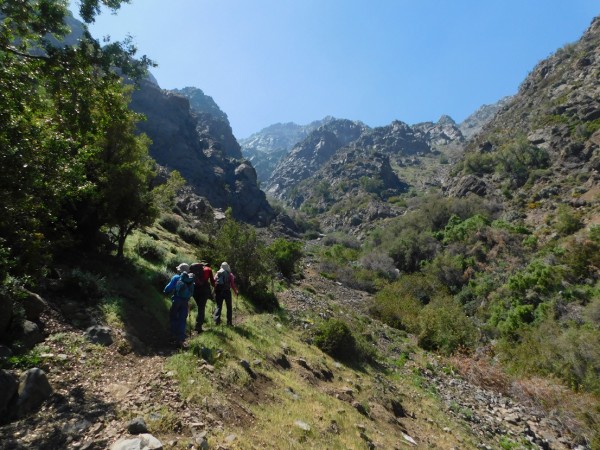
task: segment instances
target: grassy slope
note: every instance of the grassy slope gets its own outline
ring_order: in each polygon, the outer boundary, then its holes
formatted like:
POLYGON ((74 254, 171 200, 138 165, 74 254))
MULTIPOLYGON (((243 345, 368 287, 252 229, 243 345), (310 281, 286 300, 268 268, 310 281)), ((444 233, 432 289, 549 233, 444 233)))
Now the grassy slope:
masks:
MULTIPOLYGON (((470 431, 446 414, 435 392, 427 388, 420 374, 426 363, 426 357, 406 335, 370 320, 358 312, 344 311, 336 305, 335 295, 313 294, 317 302, 330 302, 325 309, 340 314, 372 338, 383 335, 385 346, 378 345, 378 365, 347 366, 337 362, 310 343, 310 328, 319 318, 315 311, 291 312, 285 307, 276 314, 257 314, 245 298, 234 299, 234 328, 216 327, 210 318, 207 332, 189 339, 189 347, 181 352, 162 351, 160 339, 166 339, 168 301, 159 291, 168 275, 163 263, 150 263, 136 255, 134 249, 138 241, 148 237, 138 232, 127 244, 129 263, 126 270, 111 270, 108 266, 103 281, 111 293, 100 301, 101 320, 119 330, 116 344, 107 349, 93 345, 87 364, 78 367, 96 381, 95 388, 113 394, 107 402, 114 401, 117 419, 123 421, 140 414, 147 418, 151 432, 164 442, 171 442, 175 448, 185 448, 193 439, 199 419, 211 445, 223 444, 235 448, 369 448, 373 443, 378 448, 408 448, 412 446, 403 436, 412 436, 420 447, 475 448, 470 431), (144 366, 143 356, 137 356, 131 335, 145 343, 142 353, 165 355, 151 361, 160 361, 161 370, 148 367, 146 380, 142 375, 137 382, 144 385, 162 382, 166 374, 174 380, 175 404, 154 404, 152 395, 148 404, 134 408, 104 385, 101 380, 124 379, 119 367, 144 366), (171 412, 180 409, 182 400, 186 409, 203 411, 192 418, 176 419, 171 412), (241 360, 249 362, 250 372, 242 367, 241 360)), ((159 239, 154 242, 166 251, 165 260, 191 259, 195 249, 158 227, 148 231, 159 239)), ((86 345, 73 337, 59 337, 79 344, 61 347, 62 351, 81 352, 86 345)), ((214 306, 210 301, 206 311, 209 318, 214 306)))

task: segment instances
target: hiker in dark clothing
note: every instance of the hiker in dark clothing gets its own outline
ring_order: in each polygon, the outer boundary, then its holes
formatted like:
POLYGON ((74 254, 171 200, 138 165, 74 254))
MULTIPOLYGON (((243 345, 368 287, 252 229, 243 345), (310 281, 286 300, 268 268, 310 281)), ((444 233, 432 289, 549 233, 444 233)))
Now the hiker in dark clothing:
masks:
POLYGON ((212 271, 212 270, 206 261, 202 261, 198 263, 193 263, 190 267, 190 271, 194 274, 195 278, 194 299, 198 307, 198 312, 196 321, 195 330, 199 333, 203 332, 202 328, 205 318, 205 309, 208 299, 213 297, 213 293, 211 287, 215 288, 215 282, 212 271))
POLYGON ((226 262, 223 262, 219 270, 216 275, 215 280, 216 308, 214 315, 215 324, 219 325, 221 320, 221 316, 223 301, 225 301, 227 309, 227 325, 233 325, 232 297, 231 290, 233 290, 237 297, 238 291, 235 282, 235 278, 229 266, 226 262))
POLYGON ((170 310, 170 321, 172 337, 178 347, 182 347, 184 343, 186 335, 186 324, 189 308, 189 301, 194 292, 194 275, 189 272, 189 265, 185 263, 181 263, 177 268, 178 274, 174 275, 170 281, 165 287, 163 292, 166 294, 172 293, 172 304, 170 310))

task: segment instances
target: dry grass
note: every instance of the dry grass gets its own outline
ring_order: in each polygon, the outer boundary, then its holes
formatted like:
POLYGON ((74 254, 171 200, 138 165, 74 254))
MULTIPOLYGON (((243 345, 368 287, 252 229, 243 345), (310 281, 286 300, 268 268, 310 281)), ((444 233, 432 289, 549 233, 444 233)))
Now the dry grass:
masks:
POLYGON ((465 380, 471 383, 509 396, 511 389, 511 379, 498 364, 494 364, 490 357, 486 356, 480 357, 473 357, 461 354, 457 354, 449 358, 449 362, 465 380))

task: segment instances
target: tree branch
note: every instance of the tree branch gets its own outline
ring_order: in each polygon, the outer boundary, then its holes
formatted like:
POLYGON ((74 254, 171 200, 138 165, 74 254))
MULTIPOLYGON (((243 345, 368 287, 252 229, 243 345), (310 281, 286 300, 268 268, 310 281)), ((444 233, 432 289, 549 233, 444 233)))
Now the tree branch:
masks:
POLYGON ((34 55, 26 53, 24 53, 11 46, 3 46, 2 49, 6 51, 22 57, 34 59, 39 59, 46 60, 50 59, 46 56, 42 55, 34 55))

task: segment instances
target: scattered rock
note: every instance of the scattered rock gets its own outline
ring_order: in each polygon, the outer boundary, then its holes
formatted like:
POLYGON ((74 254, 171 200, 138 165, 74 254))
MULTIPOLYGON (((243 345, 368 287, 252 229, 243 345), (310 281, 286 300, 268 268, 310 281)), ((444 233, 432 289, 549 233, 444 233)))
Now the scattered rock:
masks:
POLYGON ((417 444, 415 440, 410 436, 404 433, 402 433, 402 436, 405 441, 411 444, 416 446, 417 444))
POLYGON ((123 439, 116 442, 110 446, 110 450, 162 450, 163 446, 160 441, 150 434, 141 434, 137 437, 132 439, 123 439))
POLYGON ((22 343, 26 350, 32 349, 35 345, 44 341, 43 335, 38 325, 32 321, 27 320, 23 321, 21 330, 19 334, 19 339, 22 343))
POLYGON ((7 298, 2 297, 0 300, 0 336, 4 335, 7 331, 11 322, 13 314, 13 303, 7 298))
POLYGON ((12 357, 12 352, 10 348, 2 345, 0 345, 0 359, 5 358, 9 358, 11 355, 12 357))
POLYGON ((85 335, 86 339, 92 343, 97 344, 104 346, 110 346, 113 342, 112 331, 109 327, 105 326, 91 326, 86 330, 85 335))
POLYGON ((287 357, 283 352, 282 354, 277 357, 274 359, 274 363, 284 369, 290 369, 291 365, 287 357))
POLYGON ((310 431, 311 429, 310 425, 300 420, 295 420, 295 423, 294 421, 295 426, 303 430, 304 431, 310 431))
POLYGON ((353 407, 361 414, 368 417, 369 415, 368 411, 367 410, 364 405, 357 401, 355 401, 352 403, 352 407, 353 407))
POLYGON ((82 419, 84 420, 78 420, 76 419, 64 425, 62 429, 62 432, 67 435, 71 435, 76 438, 83 434, 92 424, 88 420, 82 419))
POLYGON ((23 417, 39 408, 44 401, 49 398, 52 393, 52 389, 49 383, 45 372, 38 368, 33 368, 28 370, 21 376, 19 384, 17 406, 18 416, 23 417))
POLYGON ((20 304, 24 309, 26 318, 30 321, 39 322, 41 315, 47 307, 47 303, 42 297, 35 293, 29 291, 23 288, 24 296, 20 300, 20 304))
POLYGON ((11 404, 15 399, 15 395, 17 394, 18 386, 18 380, 12 373, 5 370, 0 370, 0 423, 8 422, 9 418, 10 408, 11 404))
POLYGON ((141 434, 148 433, 147 425, 146 424, 143 418, 139 417, 130 421, 127 425, 127 429, 130 434, 136 435, 141 434))

